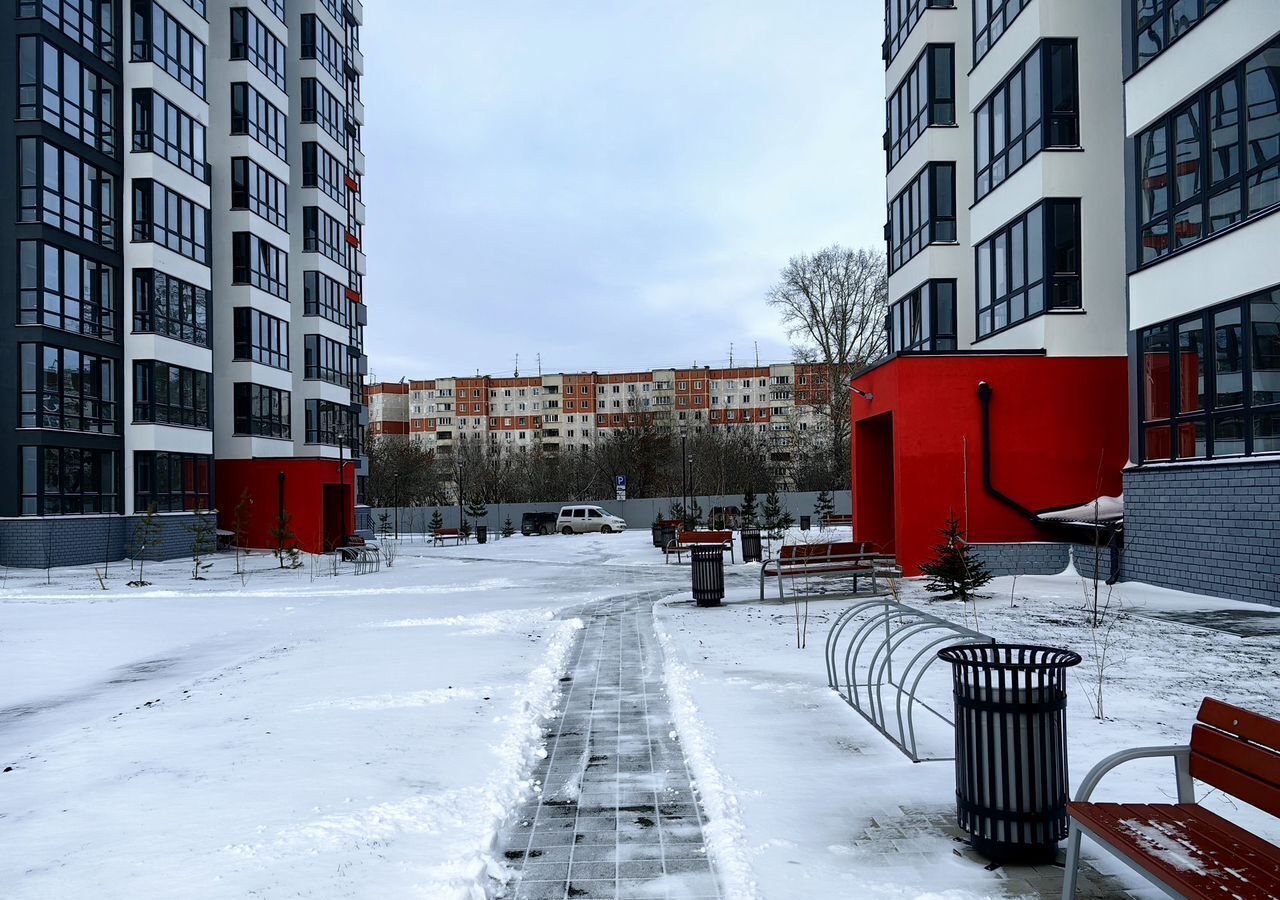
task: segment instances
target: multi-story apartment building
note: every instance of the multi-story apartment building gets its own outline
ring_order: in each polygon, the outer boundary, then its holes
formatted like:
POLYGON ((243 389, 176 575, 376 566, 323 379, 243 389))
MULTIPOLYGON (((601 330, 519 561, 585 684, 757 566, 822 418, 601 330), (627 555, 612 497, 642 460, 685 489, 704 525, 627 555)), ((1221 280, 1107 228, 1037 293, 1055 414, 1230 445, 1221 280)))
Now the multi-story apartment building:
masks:
POLYGON ((1125 472, 1125 576, 1172 587, 1280 604, 1280 246, 1280 5, 1272 0, 1188 0, 1179 3, 1125 0, 1124 85, 1127 145, 1129 343, 1132 420, 1130 452, 1134 465, 1125 472))
POLYGON ((122 552, 134 517, 154 508, 169 534, 178 537, 195 509, 230 511, 247 492, 256 507, 246 540, 263 547, 282 508, 290 514, 302 547, 316 550, 350 532, 363 404, 362 202, 360 0, 241 0, 17 0, 0 15, 0 54, 19 77, 0 91, 0 170, 14 182, 0 197, 0 284, 18 286, 0 293, 0 347, 18 361, 16 386, 0 392, 0 425, 13 437, 0 442, 0 516, 15 560, 33 535, 57 534, 58 560, 122 552))
POLYGON ((885 66, 890 355, 852 380, 854 510, 858 538, 894 551, 909 573, 918 571, 946 518, 954 512, 974 543, 1042 541, 1048 532, 1036 513, 1118 493, 1126 459, 1124 202, 1121 5, 1110 0, 886 0, 885 66))
POLYGON ((505 377, 442 378, 398 384, 378 384, 367 386, 370 435, 408 434, 411 441, 442 455, 451 455, 462 439, 480 440, 503 451, 539 449, 544 452, 582 450, 616 430, 646 427, 665 429, 751 430, 762 435, 768 445, 776 479, 782 488, 788 484, 797 435, 826 429, 829 397, 826 374, 821 367, 801 364, 778 365, 728 368, 695 367, 612 373, 587 372, 505 377), (396 399, 406 391, 408 404, 400 405, 396 399))

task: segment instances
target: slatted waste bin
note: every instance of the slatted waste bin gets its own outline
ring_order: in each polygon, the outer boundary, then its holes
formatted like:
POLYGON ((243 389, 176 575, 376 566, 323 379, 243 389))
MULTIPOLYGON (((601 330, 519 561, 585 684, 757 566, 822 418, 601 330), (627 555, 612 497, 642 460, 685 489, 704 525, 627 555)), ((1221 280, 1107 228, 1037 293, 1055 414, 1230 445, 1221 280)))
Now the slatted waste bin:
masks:
POLYGON ((801 515, 799 518, 799 523, 801 531, 809 531, 811 528, 811 516, 805 515, 801 515))
POLYGON ((708 547, 694 547, 691 551, 691 572, 693 597, 699 607, 713 607, 721 605, 724 595, 724 581, 723 546, 710 546, 708 547))
POLYGON ((485 544, 487 541, 487 525, 478 525, 476 528, 476 533, 478 544, 485 544))
POLYGON ((762 558, 761 533, 758 527, 743 527, 740 533, 740 539, 743 562, 760 562, 762 558))
POLYGON ((662 539, 663 525, 659 522, 655 521, 651 526, 651 538, 654 547, 663 547, 662 539))
POLYGON ((955 748, 957 815, 960 826, 970 834, 973 848, 996 863, 1053 861, 1059 842, 1068 835, 1068 781, 1066 728, 1066 670, 1082 661, 1075 652, 1040 646, 991 643, 957 645, 939 651, 939 657, 952 665, 955 708, 955 748))
POLYGON ((676 523, 668 521, 664 521, 661 526, 661 530, 660 547, 665 550, 671 546, 675 541, 677 536, 677 528, 676 523))

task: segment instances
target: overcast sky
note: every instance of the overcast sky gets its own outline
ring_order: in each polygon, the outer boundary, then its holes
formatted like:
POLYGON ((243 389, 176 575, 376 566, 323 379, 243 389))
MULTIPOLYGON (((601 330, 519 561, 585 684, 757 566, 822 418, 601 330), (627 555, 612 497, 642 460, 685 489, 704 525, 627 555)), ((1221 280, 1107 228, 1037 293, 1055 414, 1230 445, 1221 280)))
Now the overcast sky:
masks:
POLYGON ((884 209, 882 3, 877 0, 593 0, 367 0, 364 30, 368 223, 364 237, 370 265, 364 291, 371 313, 365 341, 372 375, 381 380, 481 373, 510 375, 518 353, 521 373, 535 373, 540 352, 544 372, 727 363, 731 341, 736 362, 751 362, 758 341, 761 362, 789 359, 788 342, 763 296, 790 255, 835 243, 880 247, 884 209))

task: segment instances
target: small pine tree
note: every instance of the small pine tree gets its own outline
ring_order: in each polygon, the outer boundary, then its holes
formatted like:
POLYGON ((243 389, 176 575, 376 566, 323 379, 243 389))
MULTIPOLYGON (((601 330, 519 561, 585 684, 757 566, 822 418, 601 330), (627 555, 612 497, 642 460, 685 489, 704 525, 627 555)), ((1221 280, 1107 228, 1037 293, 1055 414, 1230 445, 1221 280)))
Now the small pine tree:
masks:
POLYGON ((467 502, 465 510, 467 516, 479 522, 487 517, 488 512, 486 503, 481 498, 473 498, 467 502))
POLYGON ((203 573, 213 566, 206 558, 217 551, 216 519, 198 505, 194 511, 194 520, 185 527, 192 537, 193 580, 203 580, 203 573))
POLYGON ((681 523, 685 522, 685 505, 680 502, 673 501, 670 505, 669 512, 669 520, 681 523))
POLYGON ((298 568, 301 564, 301 555, 298 545, 296 536, 291 527, 292 514, 282 509, 277 517, 276 522, 270 532, 270 536, 275 544, 274 554, 278 560, 280 568, 298 568))
POLYGON ((459 532, 462 536, 464 540, 469 540, 472 532, 472 526, 469 520, 463 517, 459 530, 459 532))
POLYGON ((757 503, 755 491, 747 490, 744 494, 741 508, 740 509, 740 522, 743 527, 753 527, 757 525, 757 503))
POLYGON ((133 550, 138 562, 138 578, 129 582, 129 586, 138 587, 150 585, 144 578, 144 565, 148 553, 154 551, 155 545, 159 543, 161 536, 161 524, 156 520, 157 510, 153 504, 135 521, 133 539, 133 550))
POLYGON ((770 490, 766 497, 762 511, 764 527, 770 539, 775 540, 781 539, 787 526, 782 523, 784 511, 776 490, 770 490))
POLYGON ((830 492, 824 490, 819 492, 814 504, 814 515, 817 519, 820 525, 826 522, 834 513, 834 503, 830 492))
POLYGON ((253 506, 253 501, 246 487, 242 492, 234 510, 232 519, 233 543, 237 575, 244 575, 242 549, 244 545, 248 529, 252 520, 253 506))
POLYGON ((958 599, 964 603, 975 598, 977 590, 990 582, 993 577, 974 553, 961 531, 958 519, 952 511, 942 532, 943 542, 933 547, 934 557, 921 565, 921 571, 929 577, 925 587, 929 592, 946 594, 948 599, 958 599))
POLYGON ((432 535, 443 528, 443 518, 440 509, 434 509, 428 526, 432 535))
POLYGON ((509 538, 513 536, 515 529, 510 517, 508 516, 505 521, 501 531, 503 538, 509 538))
POLYGON ((691 498, 691 504, 688 508, 684 517, 685 530, 693 531, 702 525, 703 517, 703 510, 696 498, 691 498))
POLYGON ((378 517, 378 535, 384 539, 386 539, 392 534, 391 516, 389 512, 381 512, 378 517))

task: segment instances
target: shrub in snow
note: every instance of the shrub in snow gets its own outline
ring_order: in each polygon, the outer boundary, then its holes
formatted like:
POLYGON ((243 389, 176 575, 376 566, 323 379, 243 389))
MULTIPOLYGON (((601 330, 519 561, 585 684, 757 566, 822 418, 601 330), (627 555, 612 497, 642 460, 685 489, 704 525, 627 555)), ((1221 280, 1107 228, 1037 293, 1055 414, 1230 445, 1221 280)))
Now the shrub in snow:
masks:
POLYGON ((502 537, 507 538, 513 536, 515 530, 512 522, 509 516, 505 520, 502 530, 502 537))
POLYGON ((963 603, 975 598, 977 590, 990 582, 993 576, 988 572, 962 534, 958 520, 952 512, 943 530, 943 542, 933 547, 934 556, 928 561, 921 564, 921 570, 928 578, 926 588, 929 592, 946 594, 948 599, 960 599, 963 603))
POLYGON ((216 521, 208 512, 197 505, 192 523, 185 527, 192 537, 193 580, 203 580, 203 573, 213 565, 205 559, 217 551, 216 521))
POLYGON ((814 515, 822 527, 834 513, 834 503, 830 492, 824 490, 819 492, 814 504, 814 515))
POLYGON ((135 580, 128 582, 129 586, 138 587, 150 585, 144 578, 144 565, 147 555, 160 540, 161 530, 161 525, 156 519, 157 508, 153 505, 138 518, 134 526, 133 543, 133 548, 138 564, 138 576, 135 580))

